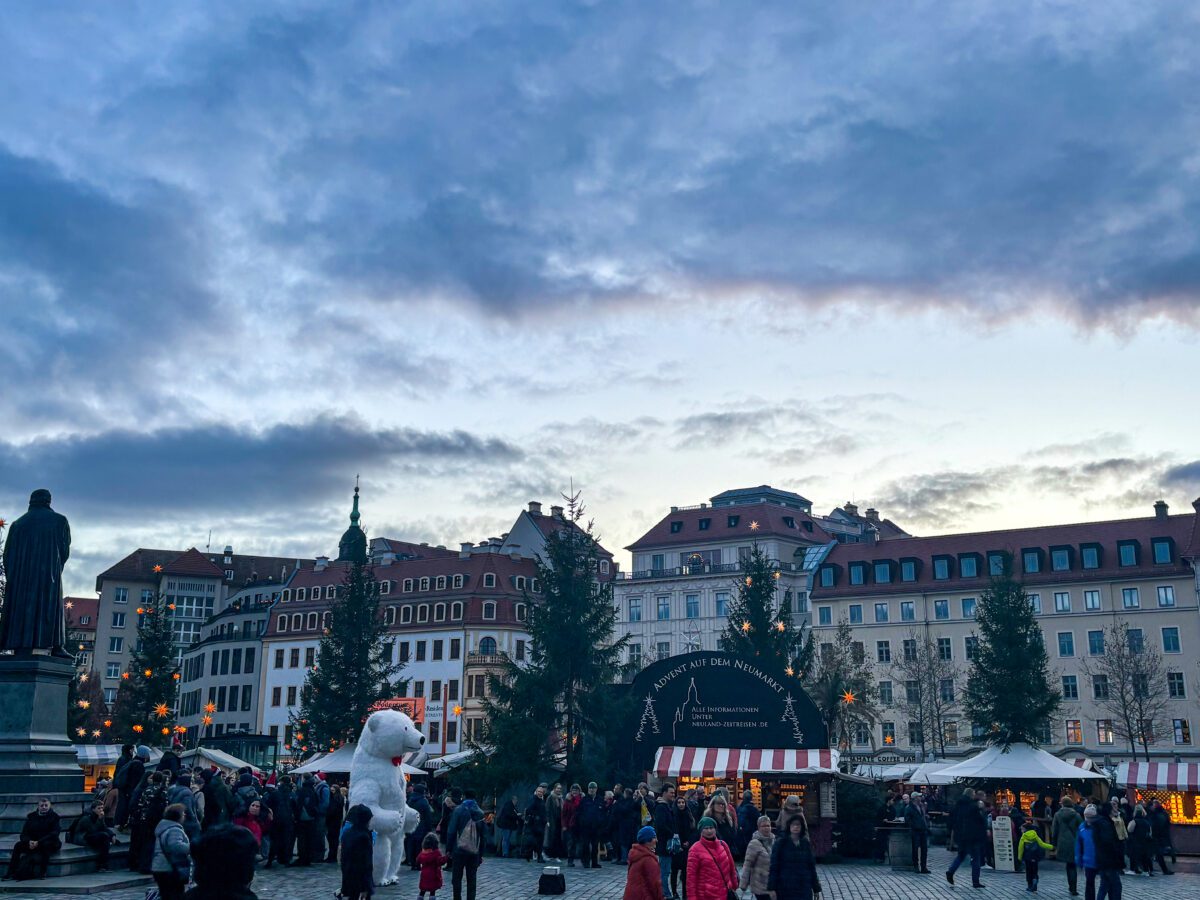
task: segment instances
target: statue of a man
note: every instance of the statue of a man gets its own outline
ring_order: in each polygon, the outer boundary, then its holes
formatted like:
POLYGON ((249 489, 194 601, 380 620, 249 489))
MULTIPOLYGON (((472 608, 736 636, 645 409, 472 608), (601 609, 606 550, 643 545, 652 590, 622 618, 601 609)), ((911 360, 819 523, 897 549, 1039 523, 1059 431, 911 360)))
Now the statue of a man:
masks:
POLYGON ((50 508, 51 493, 40 488, 31 494, 28 511, 14 522, 9 530, 3 554, 4 567, 7 580, 3 609, 0 613, 0 649, 25 654, 35 650, 49 650, 53 656, 72 658, 65 648, 66 641, 62 581, 62 572, 70 550, 70 531, 67 519, 50 508))

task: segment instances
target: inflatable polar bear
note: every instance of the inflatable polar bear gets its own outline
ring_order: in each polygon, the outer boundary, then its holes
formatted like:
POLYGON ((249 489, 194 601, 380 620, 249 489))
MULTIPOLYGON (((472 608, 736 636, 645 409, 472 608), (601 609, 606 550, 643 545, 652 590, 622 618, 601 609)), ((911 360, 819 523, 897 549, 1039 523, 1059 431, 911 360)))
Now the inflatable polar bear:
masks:
POLYGON ((404 855, 403 843, 405 835, 417 829, 420 815, 406 803, 406 780, 398 761, 404 754, 419 749, 426 741, 409 716, 397 711, 384 709, 372 713, 364 726, 352 760, 350 774, 349 806, 363 804, 372 811, 371 827, 376 833, 373 860, 373 873, 376 885, 394 885, 404 855))

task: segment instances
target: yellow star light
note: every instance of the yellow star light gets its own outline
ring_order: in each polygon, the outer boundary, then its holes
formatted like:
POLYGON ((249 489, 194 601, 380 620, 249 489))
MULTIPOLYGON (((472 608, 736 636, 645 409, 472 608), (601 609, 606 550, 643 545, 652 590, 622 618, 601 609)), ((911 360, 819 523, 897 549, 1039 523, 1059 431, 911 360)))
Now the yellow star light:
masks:
POLYGON ((210 714, 214 712, 216 708, 214 703, 210 701, 206 704, 204 708, 206 713, 210 714))
POLYGON ((73 601, 68 600, 65 604, 66 609, 70 610, 74 608, 74 604, 73 601))
POLYGON ((750 624, 747 622, 743 622, 740 629, 744 632, 748 632, 750 629, 750 624))
POLYGON ((173 679, 177 681, 181 679, 181 674, 177 672, 173 674, 173 679))
POLYGON ((167 727, 162 727, 161 732, 164 736, 169 735, 170 731, 171 730, 167 727))
POLYGON ((92 731, 92 735, 95 739, 101 736, 101 731, 98 729, 96 729, 92 731))
POLYGON ((137 733, 141 733, 144 729, 144 726, 140 724, 136 724, 132 726, 132 730, 137 733))
POLYGON ((847 704, 852 704, 857 700, 856 696, 853 691, 849 690, 845 690, 842 695, 842 700, 847 704))
POLYGON ((162 565, 157 564, 151 568, 154 573, 162 573, 163 569, 162 565))
POLYGON ((187 729, 186 727, 181 725, 177 725, 174 729, 175 733, 182 734, 186 733, 187 729))
POLYGON ((152 673, 151 669, 148 668, 144 670, 144 676, 148 678, 151 677, 152 673))
POLYGON ((453 708, 453 714, 457 716, 462 714, 463 709, 461 705, 455 705, 453 708))
POLYGON ((158 718, 166 718, 169 714, 169 708, 167 704, 161 702, 155 706, 155 713, 158 718))
POLYGON ((750 530, 755 531, 761 527, 757 521, 750 521, 749 526, 750 530))
POLYGON ((894 743, 894 738, 890 735, 884 737, 884 743, 889 745, 894 743))
POLYGON ((786 627, 783 621, 778 622, 776 627, 779 632, 784 632, 786 627))
POLYGON ((82 727, 79 727, 75 730, 78 736, 82 737, 86 735, 86 729, 82 727))
POLYGON ((108 719, 104 720, 103 724, 105 728, 110 728, 112 725, 112 721, 111 719, 108 719))
POLYGON ((90 700, 82 699, 77 702, 78 707, 82 709, 86 709, 90 707, 90 700))
POLYGON ((794 670, 792 666, 788 666, 785 670, 785 674, 789 676, 794 676, 794 670))

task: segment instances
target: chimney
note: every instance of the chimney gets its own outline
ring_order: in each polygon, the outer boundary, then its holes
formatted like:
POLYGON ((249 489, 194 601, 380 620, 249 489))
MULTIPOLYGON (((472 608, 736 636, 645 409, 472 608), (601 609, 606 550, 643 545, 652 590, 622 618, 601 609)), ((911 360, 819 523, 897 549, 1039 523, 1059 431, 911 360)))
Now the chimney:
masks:
POLYGON ((858 516, 858 509, 856 505, 848 501, 844 505, 843 510, 849 515, 854 516, 858 516))
POLYGON ((865 511, 865 515, 868 521, 875 523, 879 523, 879 515, 877 510, 873 508, 869 508, 865 511))
POLYGON ((558 519, 563 519, 563 507, 559 506, 551 506, 551 516, 558 519))
POLYGON ((528 511, 530 515, 540 516, 542 513, 541 508, 542 504, 537 501, 529 501, 528 506, 528 511))
POLYGON ((1159 520, 1165 520, 1168 516, 1168 505, 1165 501, 1160 499, 1154 503, 1155 517, 1159 520))
POLYGON ((469 556, 474 546, 472 542, 460 542, 460 558, 465 558, 469 556))

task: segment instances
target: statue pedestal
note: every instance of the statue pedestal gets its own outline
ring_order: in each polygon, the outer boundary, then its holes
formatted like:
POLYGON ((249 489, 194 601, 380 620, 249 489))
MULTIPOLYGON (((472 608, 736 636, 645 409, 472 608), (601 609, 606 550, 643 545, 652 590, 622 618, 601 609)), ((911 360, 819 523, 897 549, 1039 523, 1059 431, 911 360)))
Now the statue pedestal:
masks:
POLYGON ((25 656, 0 656, 0 804, 5 803, 4 795, 26 797, 36 794, 58 795, 84 793, 84 778, 67 731, 68 686, 74 674, 72 661, 39 655, 25 656))

